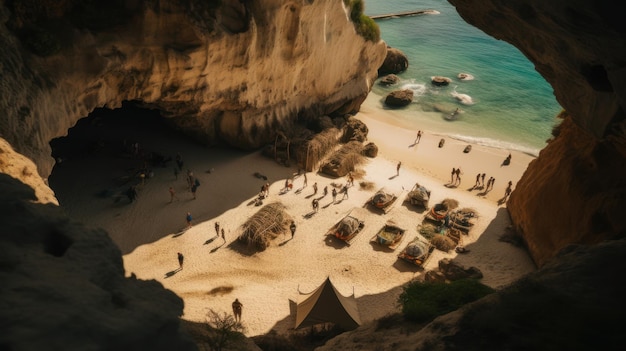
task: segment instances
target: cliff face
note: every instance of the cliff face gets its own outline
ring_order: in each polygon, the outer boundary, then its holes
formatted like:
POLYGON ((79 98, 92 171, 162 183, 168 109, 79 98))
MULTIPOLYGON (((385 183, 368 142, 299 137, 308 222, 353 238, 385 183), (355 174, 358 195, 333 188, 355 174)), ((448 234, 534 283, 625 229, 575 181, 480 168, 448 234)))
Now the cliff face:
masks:
POLYGON ((79 12, 66 1, 48 1, 48 11, 42 14, 41 6, 27 6, 30 1, 14 1, 12 12, 6 7, 0 8, 0 20, 12 28, 0 25, 0 47, 4 48, 0 60, 3 93, 0 97, 0 108, 6 115, 0 127, 0 134, 19 152, 34 160, 44 178, 49 174, 53 162, 48 142, 53 138, 65 135, 70 127, 97 107, 118 108, 123 100, 136 100, 147 106, 159 109, 177 128, 208 144, 222 141, 237 147, 254 149, 272 140, 275 130, 290 124, 300 115, 319 115, 354 111, 368 92, 386 53, 384 42, 372 43, 357 35, 342 1, 325 0, 312 2, 268 0, 249 2, 223 1, 219 8, 210 1, 147 1, 121 2, 119 11, 112 14, 121 18, 112 25, 98 25, 98 18, 86 17, 90 12, 79 12), (44 58, 31 54, 43 42, 49 44, 39 51, 59 47, 44 58), (36 28, 34 39, 30 28, 36 28))
POLYGON ((0 318, 2 322, 0 346, 26 350, 59 349, 69 350, 119 349, 187 350, 197 348, 178 330, 184 302, 157 282, 125 278, 120 252, 106 234, 71 222, 63 213, 43 179, 49 176, 53 163, 49 140, 67 134, 67 130, 97 107, 118 107, 127 99, 161 111, 175 127, 208 144, 223 142, 242 148, 254 148, 270 142, 278 129, 287 128, 298 118, 356 111, 368 92, 387 51, 384 42, 372 43, 357 35, 342 1, 137 0, 86 1, 78 0, 17 0, 0 2, 0 220, 2 227, 0 238, 0 318))
POLYGON ((534 63, 537 70, 553 87, 556 98, 566 111, 561 129, 556 131, 557 135, 531 164, 514 191, 507 205, 516 228, 523 236, 536 263, 541 266, 569 243, 593 244, 605 239, 626 237, 626 226, 622 218, 626 202, 626 52, 624 45, 626 34, 626 23, 612 2, 583 0, 567 1, 517 0, 504 2, 498 1, 469 1, 449 0, 465 20, 493 36, 511 43, 518 48, 534 63))

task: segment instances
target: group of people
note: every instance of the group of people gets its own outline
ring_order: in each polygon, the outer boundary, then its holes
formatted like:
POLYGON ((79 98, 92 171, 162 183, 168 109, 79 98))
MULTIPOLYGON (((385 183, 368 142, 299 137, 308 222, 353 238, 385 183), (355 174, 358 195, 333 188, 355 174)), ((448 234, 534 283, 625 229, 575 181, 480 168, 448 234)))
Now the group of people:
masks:
POLYGON ((453 166, 451 173, 451 179, 450 184, 456 186, 460 185, 461 181, 461 177, 460 176, 462 173, 460 168, 454 168, 453 166))

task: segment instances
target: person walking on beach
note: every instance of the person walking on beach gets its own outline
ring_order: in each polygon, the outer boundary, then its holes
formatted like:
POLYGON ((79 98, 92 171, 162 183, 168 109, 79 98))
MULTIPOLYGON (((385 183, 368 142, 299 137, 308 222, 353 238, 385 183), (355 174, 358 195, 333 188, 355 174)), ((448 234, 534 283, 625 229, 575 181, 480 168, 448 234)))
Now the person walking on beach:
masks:
POLYGON ((323 190, 323 196, 325 197, 328 193, 328 186, 325 186, 323 190))
POLYGON ((292 240, 295 234, 296 228, 296 226, 295 221, 292 220, 289 229, 290 227, 291 235, 292 240))
POLYGON ((492 181, 493 183, 494 179, 493 177, 490 177, 487 182, 487 184, 485 190, 486 191, 490 190, 491 185, 492 187, 492 181))
POLYGON ((312 205, 314 212, 318 213, 319 203, 318 201, 315 197, 312 201, 312 205))
POLYGON ((344 186, 342 190, 343 194, 342 200, 345 199, 349 199, 348 194, 348 189, 347 185, 345 186, 344 186))
POLYGON ((240 322, 241 320, 242 310, 243 304, 236 298, 232 305, 233 312, 235 319, 236 322, 240 322))
POLYGON ((333 203, 337 202, 336 201, 336 199, 337 193, 336 188, 333 188, 332 191, 332 195, 333 203))
POLYGON ((485 181, 486 173, 482 173, 481 176, 481 180, 482 186, 485 186, 485 181))
POLYGON ((225 244, 226 242, 225 236, 225 232, 224 228, 221 228, 221 236, 224 242, 225 244))
POLYGON ((193 220, 191 213, 189 212, 187 212, 186 219, 187 224, 187 228, 193 227, 192 226, 192 218, 193 220))
POLYGON ((170 203, 172 203, 175 198, 178 202, 179 198, 176 195, 175 190, 170 185, 169 189, 170 197, 170 203))
POLYGON ((398 162, 396 169, 397 169, 397 176, 399 176, 399 172, 401 167, 401 162, 398 162))
POLYGON ((479 172, 476 177, 476 181, 474 187, 474 188, 480 185, 480 179, 481 175, 479 172))
POLYGON ((508 184, 507 188, 505 189, 505 193, 504 197, 505 201, 509 196, 512 190, 512 181, 509 181, 508 184))
POLYGON ((181 270, 183 269, 184 257, 182 253, 178 252, 177 255, 179 266, 179 270, 181 270))
POLYGON ((417 134, 415 142, 416 144, 419 143, 419 142, 421 138, 422 134, 421 130, 420 129, 417 133, 417 134))
POLYGON ((453 167, 451 173, 451 179, 450 184, 454 184, 455 174, 456 176, 456 168, 453 167))
POLYGON ((313 185, 313 190, 314 190, 313 194, 315 195, 317 193, 318 189, 317 183, 316 181, 313 185))
POLYGON ((220 234, 220 226, 219 222, 216 221, 214 226, 215 228, 216 233, 216 237, 218 237, 220 234))
POLYGON ((456 175, 456 180, 455 184, 460 186, 461 180, 460 176, 461 172, 460 168, 457 168, 455 173, 456 175))

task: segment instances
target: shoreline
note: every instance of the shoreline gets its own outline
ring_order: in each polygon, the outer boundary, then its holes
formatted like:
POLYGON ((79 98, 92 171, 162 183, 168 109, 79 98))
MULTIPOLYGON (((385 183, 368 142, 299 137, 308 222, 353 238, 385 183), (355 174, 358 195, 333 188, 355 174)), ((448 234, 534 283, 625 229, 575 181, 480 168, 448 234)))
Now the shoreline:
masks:
POLYGON ((243 304, 242 321, 248 336, 261 335, 273 330, 279 333, 290 333, 295 321, 294 304, 299 298, 299 291, 311 292, 328 277, 342 295, 355 294, 363 324, 397 311, 397 300, 404 284, 435 268, 440 258, 453 258, 467 267, 475 266, 484 273, 483 283, 495 288, 503 287, 536 269, 526 251, 498 240, 510 223, 507 210, 496 202, 503 195, 506 181, 517 181, 533 157, 514 151, 511 166, 499 167, 508 152, 476 145, 467 154, 462 151, 467 144, 448 138, 443 148, 437 148, 439 137, 426 131, 419 144, 413 145, 415 131, 384 122, 386 112, 364 105, 361 112, 355 116, 369 126, 368 140, 379 146, 379 155, 361 166, 362 179, 356 177, 348 199, 333 204, 330 195, 321 197, 323 187, 346 180, 312 172, 307 173, 308 186, 303 188, 303 177, 295 177, 293 190, 283 195, 279 194, 287 177, 291 177, 297 170, 282 166, 258 152, 247 153, 235 150, 208 148, 190 142, 183 137, 157 134, 135 135, 147 150, 157 151, 173 157, 179 152, 201 183, 195 201, 188 191, 183 173, 175 180, 171 167, 155 170, 155 175, 140 187, 137 202, 115 202, 110 198, 99 198, 93 195, 110 185, 112 175, 140 161, 101 156, 63 162, 55 177, 57 197, 72 219, 106 230, 122 252, 127 276, 135 275, 139 279, 154 279, 181 297, 185 303, 183 319, 205 323, 208 310, 231 313, 231 303, 237 297, 243 304), (469 235, 463 236, 463 245, 471 251, 467 255, 435 250, 423 270, 397 259, 397 255, 417 233, 417 225, 421 223, 425 212, 401 201, 417 181, 431 190, 430 207, 448 197, 458 199, 460 207, 472 207, 479 213, 478 221, 469 235), (280 201, 298 225, 293 240, 287 235, 277 237, 265 251, 252 253, 242 249, 236 240, 241 225, 261 208, 252 204, 265 180, 252 176, 256 172, 264 173, 270 183, 268 203, 280 201), (355 207, 364 212, 365 227, 349 245, 343 245, 324 233, 355 207), (408 230, 402 243, 393 253, 370 243, 370 239, 390 219, 408 230), (401 194, 398 202, 387 215, 363 208, 368 199, 382 186, 401 194), (475 183, 472 174, 480 170, 497 179, 493 191, 483 195, 468 188, 475 183), (464 173, 461 187, 447 187, 451 167, 461 167, 464 173), (310 217, 312 196, 319 197, 320 212, 310 217), (225 241, 215 237, 215 221, 225 228, 225 241), (182 234, 187 211, 193 214, 193 226, 182 234), (173 186, 180 200, 169 203, 168 186, 173 186), (178 272, 177 251, 185 254, 184 269, 178 272), (359 187, 361 179, 376 184, 371 191, 359 187), (320 191, 313 196, 312 184, 316 182, 320 191), (403 162, 400 171, 396 176, 397 161, 403 162))

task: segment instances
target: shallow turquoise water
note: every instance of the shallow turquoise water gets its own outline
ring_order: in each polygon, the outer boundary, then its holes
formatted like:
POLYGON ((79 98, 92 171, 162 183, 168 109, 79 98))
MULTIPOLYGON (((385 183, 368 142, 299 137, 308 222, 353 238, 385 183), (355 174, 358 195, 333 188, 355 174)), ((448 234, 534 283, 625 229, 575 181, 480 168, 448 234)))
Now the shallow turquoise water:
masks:
POLYGON ((514 47, 507 43, 493 38, 465 22, 448 2, 443 0, 365 0, 365 12, 369 15, 383 14, 414 10, 434 10, 432 14, 377 20, 383 40, 390 46, 402 50, 409 58, 409 68, 399 75, 401 82, 397 85, 390 87, 375 86, 372 92, 381 100, 390 92, 401 87, 412 89, 415 93, 413 104, 403 109, 394 111, 394 117, 407 121, 417 129, 423 129, 461 139, 495 147, 511 148, 534 154, 544 147, 552 128, 557 122, 555 117, 561 108, 554 98, 552 87, 534 70, 533 64, 514 47), (431 76, 444 76, 453 79, 448 87, 436 87, 431 84, 431 76), (459 120, 446 121, 442 116, 460 108, 459 120), (467 73, 473 76, 474 80, 462 80, 458 78, 458 73, 467 73), (455 93, 470 100, 463 103, 456 98, 455 93))

